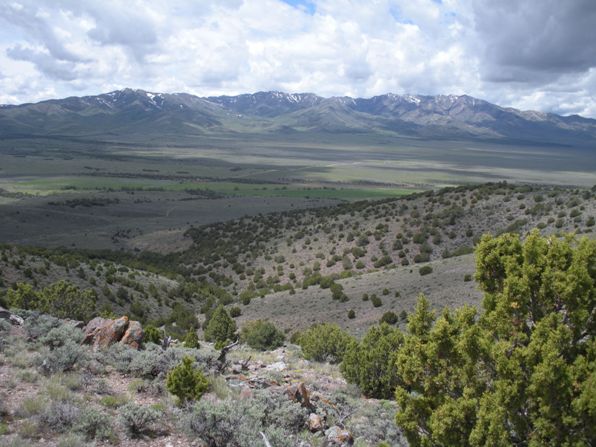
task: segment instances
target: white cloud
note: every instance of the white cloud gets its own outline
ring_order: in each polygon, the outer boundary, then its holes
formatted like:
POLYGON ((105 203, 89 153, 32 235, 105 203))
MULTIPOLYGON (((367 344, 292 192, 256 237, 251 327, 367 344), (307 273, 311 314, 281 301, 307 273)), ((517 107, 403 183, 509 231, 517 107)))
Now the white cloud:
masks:
POLYGON ((123 87, 134 87, 157 91, 185 91, 201 95, 232 94, 262 90, 308 91, 324 95, 369 96, 388 92, 430 94, 466 93, 503 105, 596 117, 595 31, 589 27, 595 9, 591 0, 533 0, 522 3, 481 0, 374 0, 363 2, 352 0, 317 0, 296 8, 280 0, 173 0, 166 2, 99 0, 56 0, 48 3, 31 0, 0 0, 0 102, 16 103, 72 94, 93 94, 123 87))

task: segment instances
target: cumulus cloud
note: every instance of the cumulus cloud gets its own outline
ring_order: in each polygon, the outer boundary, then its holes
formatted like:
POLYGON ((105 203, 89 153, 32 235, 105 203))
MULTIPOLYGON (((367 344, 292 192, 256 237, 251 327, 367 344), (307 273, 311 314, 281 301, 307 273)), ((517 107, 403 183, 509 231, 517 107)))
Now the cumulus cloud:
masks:
POLYGON ((124 87, 133 87, 156 91, 185 91, 201 95, 234 94, 262 90, 307 91, 325 95, 369 96, 383 93, 468 94, 504 105, 570 114, 577 113, 596 117, 596 26, 596 3, 592 0, 506 0, 498 2, 482 0, 373 0, 366 2, 351 0, 172 0, 165 2, 102 0, 56 0, 48 3, 31 0, 0 0, 0 65, 4 77, 0 79, 0 101, 13 103, 74 94, 93 94, 124 87))

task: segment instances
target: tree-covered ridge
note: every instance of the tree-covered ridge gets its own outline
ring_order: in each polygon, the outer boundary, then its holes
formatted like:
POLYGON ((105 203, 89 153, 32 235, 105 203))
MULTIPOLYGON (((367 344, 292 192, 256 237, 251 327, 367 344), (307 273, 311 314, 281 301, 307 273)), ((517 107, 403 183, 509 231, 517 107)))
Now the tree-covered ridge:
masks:
POLYGON ((211 280, 224 288, 234 288, 252 297, 307 285, 317 284, 317 275, 338 277, 416 264, 470 253, 482 234, 523 233, 538 227, 544 235, 569 232, 588 233, 593 231, 596 208, 593 191, 564 188, 508 184, 503 182, 430 191, 399 198, 349 203, 317 209, 288 211, 243 218, 189 229, 187 235, 193 239, 193 247, 178 256, 180 271, 188 277, 211 280))

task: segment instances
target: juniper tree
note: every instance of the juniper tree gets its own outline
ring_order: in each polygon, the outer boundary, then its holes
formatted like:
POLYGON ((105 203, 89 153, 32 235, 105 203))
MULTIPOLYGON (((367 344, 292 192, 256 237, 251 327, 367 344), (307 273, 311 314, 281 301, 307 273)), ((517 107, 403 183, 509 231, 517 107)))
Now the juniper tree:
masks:
POLYGON ((150 342, 156 344, 160 344, 164 336, 163 331, 152 325, 147 325, 144 329, 144 340, 147 344, 150 342))
POLYGON ((341 369, 342 373, 348 382, 357 384, 365 395, 371 397, 388 399, 392 397, 397 384, 397 369, 395 365, 397 352, 403 341, 403 336, 401 332, 385 323, 371 327, 360 343, 354 342, 350 344, 343 358, 341 369))
POLYGON ((204 335, 206 340, 212 342, 219 342, 221 343, 235 338, 236 326, 235 322, 229 315, 223 305, 219 305, 213 312, 205 328, 204 335))
POLYGON ((177 397, 182 405, 189 400, 198 400, 208 390, 209 383, 201 371, 197 370, 193 367, 193 359, 189 356, 182 358, 182 362, 172 369, 168 374, 166 380, 166 387, 169 392, 177 397))
POLYGON ((242 328, 241 335, 242 340, 254 349, 263 351, 277 348, 283 345, 285 338, 284 333, 277 329, 273 323, 262 320, 257 320, 248 323, 242 328))
POLYGON ((595 304, 596 300, 596 241, 585 239, 542 237, 534 230, 523 242, 518 235, 506 234, 497 237, 483 236, 476 250, 476 280, 484 293, 483 312, 479 316, 474 308, 465 307, 453 312, 446 310, 437 318, 422 303, 410 318, 403 346, 398 352, 396 364, 398 379, 396 397, 399 408, 396 419, 411 445, 464 446, 540 446, 544 445, 563 446, 590 445, 596 438, 596 342, 595 304))
POLYGON ((200 345, 198 337, 196 330, 192 329, 190 329, 185 336, 184 341, 184 347, 187 348, 191 348, 196 349, 200 348, 200 345))
POLYGON ((342 361, 345 351, 354 339, 337 325, 330 323, 321 323, 312 326, 301 334, 298 338, 298 344, 301 346, 304 357, 309 360, 322 361, 327 361, 331 363, 337 363, 342 361))

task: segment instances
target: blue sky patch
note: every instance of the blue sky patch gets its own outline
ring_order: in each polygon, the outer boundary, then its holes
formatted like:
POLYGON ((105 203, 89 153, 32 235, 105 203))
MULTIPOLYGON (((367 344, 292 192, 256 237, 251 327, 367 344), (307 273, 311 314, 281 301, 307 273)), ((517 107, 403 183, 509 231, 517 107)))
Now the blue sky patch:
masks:
POLYGON ((316 8, 316 7, 313 1, 309 0, 281 0, 281 1, 294 7, 302 10, 306 12, 311 15, 315 14, 316 8))

